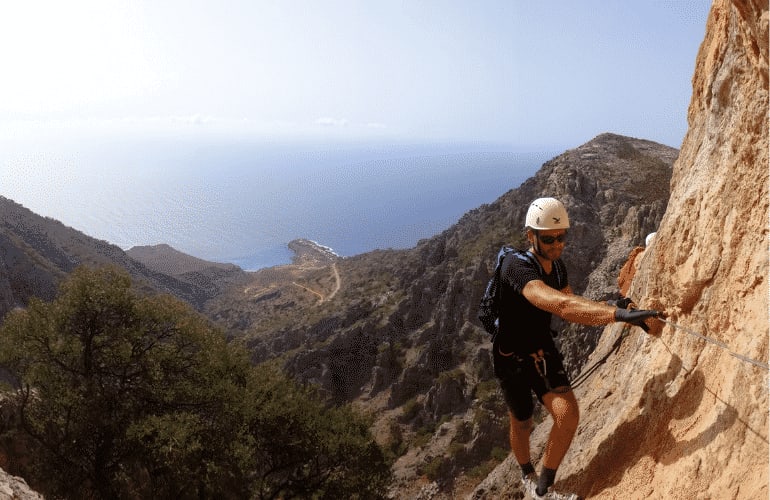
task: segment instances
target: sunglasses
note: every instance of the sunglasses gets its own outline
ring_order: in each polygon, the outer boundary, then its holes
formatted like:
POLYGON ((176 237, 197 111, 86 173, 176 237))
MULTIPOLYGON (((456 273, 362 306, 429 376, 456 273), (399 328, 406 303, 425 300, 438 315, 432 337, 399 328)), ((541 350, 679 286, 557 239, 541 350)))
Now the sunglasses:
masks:
POLYGON ((563 233, 555 236, 545 235, 537 235, 540 242, 547 245, 551 245, 558 241, 560 244, 566 241, 567 233, 563 233))

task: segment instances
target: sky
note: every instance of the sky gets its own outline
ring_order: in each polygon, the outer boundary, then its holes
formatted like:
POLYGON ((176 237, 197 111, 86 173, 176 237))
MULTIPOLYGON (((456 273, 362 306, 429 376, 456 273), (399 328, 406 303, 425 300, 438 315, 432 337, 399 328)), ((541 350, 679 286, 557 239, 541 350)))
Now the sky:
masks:
POLYGON ((0 141, 67 139, 99 134, 219 134, 263 138, 313 138, 319 140, 447 141, 503 144, 524 148, 576 147, 605 131, 657 141, 678 148, 684 136, 696 54, 703 39, 710 2, 702 0, 576 1, 487 0, 473 1, 443 0, 149 0, 27 0, 0 3, 0 141))

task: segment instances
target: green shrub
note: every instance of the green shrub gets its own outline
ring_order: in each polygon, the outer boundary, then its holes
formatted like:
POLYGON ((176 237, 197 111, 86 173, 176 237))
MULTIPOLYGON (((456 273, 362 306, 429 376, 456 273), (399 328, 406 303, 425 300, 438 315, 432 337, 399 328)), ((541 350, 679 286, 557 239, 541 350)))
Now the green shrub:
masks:
POLYGON ((470 477, 474 479, 481 479, 486 478, 497 465, 494 461, 490 460, 476 466, 470 469, 467 474, 470 477))
POLYGON ((411 421, 413 419, 418 415, 422 408, 420 404, 415 397, 407 401, 402 407, 402 413, 401 417, 402 421, 407 422, 411 421))
POLYGON ((435 457, 426 464, 422 466, 421 471, 429 480, 434 481, 438 479, 443 475, 444 471, 447 467, 448 463, 444 458, 440 457, 435 457))
POLYGON ((331 407, 312 390, 299 386, 270 366, 251 367, 248 352, 226 342, 224 335, 186 305, 168 296, 141 297, 132 290, 129 274, 114 267, 95 270, 80 268, 63 284, 59 295, 51 304, 32 299, 28 309, 10 313, 0 329, 0 363, 16 380, 14 400, 18 426, 14 430, 23 447, 0 443, 16 470, 10 472, 24 476, 34 487, 51 497, 80 498, 292 498, 382 498, 389 479, 389 464, 369 433, 369 421, 354 413, 350 407, 331 407))
POLYGON ((391 421, 389 425, 389 435, 386 449, 389 454, 390 459, 393 460, 405 454, 408 450, 408 444, 404 439, 403 433, 401 428, 397 422, 391 421))
POLYGON ((465 451, 465 446, 461 443, 455 441, 451 441, 448 452, 451 457, 456 458, 465 451))
POLYGON ((491 451, 490 455, 492 459, 498 461, 496 462, 501 462, 505 460, 509 455, 509 451, 505 449, 498 447, 494 447, 491 451))
POLYGON ((428 444, 433 436, 434 429, 429 424, 418 429, 412 441, 412 446, 417 448, 422 447, 428 444))
POLYGON ((498 399, 499 399, 499 382, 495 379, 491 379, 482 381, 475 386, 475 397, 483 403, 498 399))

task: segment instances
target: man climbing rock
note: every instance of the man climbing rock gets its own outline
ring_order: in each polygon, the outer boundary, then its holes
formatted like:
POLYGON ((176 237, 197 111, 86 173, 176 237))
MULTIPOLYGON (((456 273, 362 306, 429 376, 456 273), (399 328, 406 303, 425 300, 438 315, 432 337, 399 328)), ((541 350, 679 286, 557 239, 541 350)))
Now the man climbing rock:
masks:
POLYGON ((509 411, 511 448, 521 468, 523 479, 537 495, 545 495, 554 482, 557 470, 571 443, 579 421, 578 404, 550 331, 552 313, 568 321, 589 325, 602 325, 619 321, 641 326, 646 319, 659 316, 660 312, 652 310, 627 310, 574 295, 569 285, 566 268, 560 257, 565 246, 569 224, 568 214, 562 203, 553 198, 540 198, 530 203, 525 222, 526 237, 530 245, 528 252, 515 252, 506 256, 501 266, 499 329, 493 344, 495 374, 499 380, 509 411), (533 424, 533 410, 532 391, 553 417, 553 425, 544 452, 541 474, 538 478, 531 460, 529 442, 533 424))

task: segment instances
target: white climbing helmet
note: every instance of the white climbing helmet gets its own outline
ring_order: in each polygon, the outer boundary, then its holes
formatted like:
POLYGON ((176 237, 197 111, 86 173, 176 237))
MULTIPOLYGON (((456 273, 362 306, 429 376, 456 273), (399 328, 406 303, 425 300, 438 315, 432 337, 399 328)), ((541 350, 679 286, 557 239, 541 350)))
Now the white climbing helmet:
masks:
POLYGON ((645 247, 649 247, 656 235, 656 232, 654 232, 647 235, 645 241, 645 247))
POLYGON ((569 228, 569 220, 567 212, 563 204, 559 201, 553 198, 540 198, 533 201, 530 205, 526 215, 525 227, 536 230, 544 230, 565 229, 569 228))

